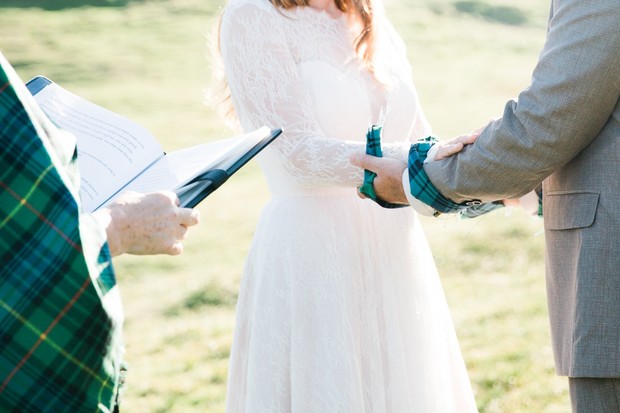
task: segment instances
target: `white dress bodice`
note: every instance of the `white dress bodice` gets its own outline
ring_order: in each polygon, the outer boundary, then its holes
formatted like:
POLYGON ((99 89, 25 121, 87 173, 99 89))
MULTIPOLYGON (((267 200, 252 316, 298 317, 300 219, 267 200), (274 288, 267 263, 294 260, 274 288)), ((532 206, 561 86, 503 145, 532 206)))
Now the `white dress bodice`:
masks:
POLYGON ((349 164, 349 155, 364 150, 366 128, 382 120, 384 155, 405 159, 410 140, 430 134, 430 129, 421 110, 403 43, 387 20, 380 15, 377 19, 377 67, 383 82, 377 81, 357 55, 353 46, 355 34, 351 32, 346 15, 336 18, 310 7, 298 7, 291 10, 279 10, 266 0, 232 0, 226 9, 222 23, 220 45, 226 68, 226 76, 233 98, 234 107, 243 129, 249 131, 264 125, 283 128, 284 134, 258 158, 271 190, 276 194, 292 194, 330 187, 354 187, 362 182, 362 170, 349 164))

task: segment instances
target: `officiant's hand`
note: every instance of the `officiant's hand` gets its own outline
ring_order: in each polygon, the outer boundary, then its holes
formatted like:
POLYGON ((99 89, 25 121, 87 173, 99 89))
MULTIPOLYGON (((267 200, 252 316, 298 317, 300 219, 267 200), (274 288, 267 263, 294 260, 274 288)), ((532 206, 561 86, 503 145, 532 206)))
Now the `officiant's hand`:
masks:
POLYGON ((188 227, 195 225, 199 222, 199 214, 197 210, 178 207, 179 203, 178 197, 172 192, 166 191, 143 194, 129 191, 121 195, 108 205, 92 214, 106 230, 108 244, 113 257, 125 253, 140 255, 162 254, 177 255, 183 251, 183 243, 188 227))
MULTIPOLYGON (((377 174, 373 184, 377 197, 387 202, 407 205, 408 201, 405 195, 402 183, 402 175, 407 166, 405 162, 391 158, 380 158, 365 154, 359 153, 351 156, 350 162, 354 165, 373 172, 377 174)), ((358 191, 358 195, 362 198, 366 197, 358 191)))

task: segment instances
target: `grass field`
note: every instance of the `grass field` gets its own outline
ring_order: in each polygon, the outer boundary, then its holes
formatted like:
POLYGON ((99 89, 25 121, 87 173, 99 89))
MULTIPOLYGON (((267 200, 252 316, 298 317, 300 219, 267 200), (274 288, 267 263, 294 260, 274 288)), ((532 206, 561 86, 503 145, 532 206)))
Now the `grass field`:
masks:
MULTIPOLYGON (((210 77, 206 45, 215 17, 225 0, 158 0, 144 1, 114 0, 0 0, 0 48, 24 80, 43 73, 72 91, 137 121, 153 131, 168 150, 232 135, 212 109, 202 102, 210 77)), ((130 373, 124 408, 126 412, 223 412, 228 358, 234 322, 235 302, 244 259, 258 215, 269 195, 257 166, 251 164, 199 207, 203 223, 192 232, 182 257, 122 257, 116 261, 126 313, 125 333, 130 373)), ((498 212, 476 220, 464 221, 451 218, 424 221, 450 305, 481 413, 561 413, 569 411, 565 379, 554 376, 544 289, 543 239, 541 222, 516 211, 498 212)), ((422 103, 437 135, 447 137, 473 129, 502 112, 505 101, 526 87, 545 36, 547 1, 386 0, 386 10, 407 44, 422 103)))

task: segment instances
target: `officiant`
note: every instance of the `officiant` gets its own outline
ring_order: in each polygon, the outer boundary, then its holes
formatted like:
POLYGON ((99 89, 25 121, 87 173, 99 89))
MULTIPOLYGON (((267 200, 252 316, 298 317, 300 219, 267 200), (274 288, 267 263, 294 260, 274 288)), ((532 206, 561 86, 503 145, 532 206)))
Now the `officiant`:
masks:
POLYGON ((92 214, 82 214, 78 197, 79 185, 75 137, 58 129, 47 119, 4 56, 0 53, 0 218, 0 323, 0 405, 3 411, 26 412, 118 412, 118 397, 122 376, 123 345, 121 336, 123 313, 111 257, 122 254, 181 254, 186 230, 199 222, 198 211, 178 207, 178 198, 170 192, 144 194, 126 193, 108 206, 92 214))

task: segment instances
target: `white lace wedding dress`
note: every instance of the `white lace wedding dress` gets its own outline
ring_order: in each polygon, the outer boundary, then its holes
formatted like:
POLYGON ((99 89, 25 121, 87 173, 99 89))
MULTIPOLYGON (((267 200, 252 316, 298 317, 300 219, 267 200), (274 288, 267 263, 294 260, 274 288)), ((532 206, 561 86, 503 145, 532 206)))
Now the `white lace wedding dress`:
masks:
POLYGON ((476 413, 474 399, 440 281, 424 234, 412 208, 388 210, 356 196, 356 187, 362 183, 362 172, 348 163, 349 154, 365 149, 365 131, 383 106, 388 108, 384 124, 384 155, 405 159, 408 146, 402 142, 430 133, 418 101, 402 41, 383 17, 379 17, 378 60, 384 62, 389 88, 381 88, 355 55, 346 17, 334 19, 327 14, 308 7, 277 11, 268 0, 231 0, 222 17, 220 45, 234 107, 243 128, 248 131, 264 125, 283 128, 284 134, 258 157, 273 196, 262 213, 248 257, 240 291, 229 373, 227 409, 229 413, 340 413, 476 413))

